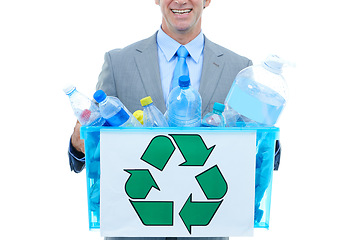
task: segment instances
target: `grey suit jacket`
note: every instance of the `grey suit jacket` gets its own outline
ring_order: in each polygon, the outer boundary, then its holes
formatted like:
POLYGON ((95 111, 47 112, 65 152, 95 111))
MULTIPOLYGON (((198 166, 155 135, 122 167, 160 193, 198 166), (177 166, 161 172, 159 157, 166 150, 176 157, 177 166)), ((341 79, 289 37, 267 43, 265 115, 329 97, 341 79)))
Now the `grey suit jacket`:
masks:
MULTIPOLYGON (((110 51, 105 54, 105 61, 98 80, 97 89, 102 89, 107 95, 118 97, 127 108, 132 112, 143 108, 140 103, 140 99, 150 95, 155 105, 164 113, 166 110, 166 105, 163 98, 163 93, 161 85, 156 38, 157 32, 154 35, 147 39, 140 41, 122 49, 117 49, 110 51)), ((210 41, 205 36, 204 59, 199 91, 202 98, 202 116, 211 111, 215 102, 223 103, 238 72, 244 68, 253 64, 250 60, 237 54, 210 41)), ((82 171, 84 167, 84 161, 77 160, 83 158, 84 154, 76 151, 72 146, 70 141, 69 154, 69 161, 71 170, 78 172, 82 171)))
MULTIPOLYGON (((166 110, 166 104, 163 98, 163 93, 161 85, 156 38, 156 33, 149 38, 142 40, 122 49, 117 49, 110 51, 105 54, 105 61, 98 80, 97 89, 101 89, 108 95, 118 97, 125 106, 132 112, 143 108, 140 103, 140 99, 150 95, 157 108, 164 113, 166 110)), ((244 68, 253 64, 250 60, 235 53, 212 42, 205 37, 204 54, 204 60, 199 91, 202 98, 202 113, 203 115, 212 110, 214 102, 224 103, 224 101, 238 72, 244 68)))

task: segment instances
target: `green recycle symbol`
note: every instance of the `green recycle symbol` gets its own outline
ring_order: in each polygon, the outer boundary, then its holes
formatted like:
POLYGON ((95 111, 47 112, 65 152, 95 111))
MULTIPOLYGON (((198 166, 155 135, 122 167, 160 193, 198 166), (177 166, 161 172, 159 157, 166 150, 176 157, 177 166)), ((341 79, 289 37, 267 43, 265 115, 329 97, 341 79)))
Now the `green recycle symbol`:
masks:
MULTIPOLYGON (((174 222, 174 201, 144 201, 149 193, 154 188, 159 191, 161 190, 148 169, 123 169, 130 175, 125 185, 125 190, 130 199, 129 200, 141 221, 144 226, 173 226, 174 222)), ((209 201, 193 201, 191 192, 178 214, 191 235, 191 226, 207 226, 211 221, 220 206, 227 191, 228 187, 227 183, 217 165, 215 165, 195 176, 195 178, 204 194, 209 201)), ((179 167, 196 166, 204 166, 215 146, 207 148, 201 136, 196 134, 169 134, 173 139, 185 160, 179 167)), ((169 137, 162 135, 158 135, 153 138, 147 147, 140 159, 161 171, 163 170, 170 159, 176 148, 169 137)))

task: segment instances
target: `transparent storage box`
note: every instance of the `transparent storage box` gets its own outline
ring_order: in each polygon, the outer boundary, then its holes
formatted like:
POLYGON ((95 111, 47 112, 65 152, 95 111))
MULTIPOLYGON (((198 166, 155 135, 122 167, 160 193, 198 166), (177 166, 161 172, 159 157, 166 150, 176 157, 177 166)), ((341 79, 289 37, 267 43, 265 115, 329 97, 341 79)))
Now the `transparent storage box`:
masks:
MULTIPOLYGON (((256 166, 255 179, 254 228, 269 228, 271 197, 273 170, 274 164, 275 146, 276 142, 279 138, 279 128, 274 127, 254 128, 246 128, 237 127, 233 128, 211 128, 211 131, 228 132, 236 132, 240 135, 242 131, 251 132, 256 132, 256 160, 256 166)), ((81 129, 81 139, 84 139, 85 143, 86 168, 87 188, 88 209, 89 227, 90 230, 96 230, 100 229, 100 132, 102 128, 110 128, 108 127, 87 127, 83 126, 81 129)), ((170 133, 175 128, 168 128, 170 133)), ((151 131, 151 128, 141 128, 143 129, 151 131)))

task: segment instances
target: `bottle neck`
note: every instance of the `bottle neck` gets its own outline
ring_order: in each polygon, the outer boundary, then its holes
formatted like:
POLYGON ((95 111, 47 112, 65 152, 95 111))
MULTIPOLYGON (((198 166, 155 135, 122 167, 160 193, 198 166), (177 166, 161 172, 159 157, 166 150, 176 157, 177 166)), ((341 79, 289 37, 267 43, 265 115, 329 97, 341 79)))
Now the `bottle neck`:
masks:
POLYGON ((76 88, 74 88, 69 92, 67 94, 68 96, 72 96, 73 94, 77 92, 76 88))
POLYGON ((145 107, 143 108, 149 107, 153 105, 153 102, 148 104, 142 107, 145 107))
POLYGON ((190 88, 190 86, 181 86, 180 89, 182 90, 186 90, 190 88))
POLYGON ((106 98, 98 104, 103 105, 107 103, 108 102, 108 98, 106 95, 106 98))
POLYGON ((223 112, 216 110, 213 109, 213 113, 220 115, 222 115, 223 112))

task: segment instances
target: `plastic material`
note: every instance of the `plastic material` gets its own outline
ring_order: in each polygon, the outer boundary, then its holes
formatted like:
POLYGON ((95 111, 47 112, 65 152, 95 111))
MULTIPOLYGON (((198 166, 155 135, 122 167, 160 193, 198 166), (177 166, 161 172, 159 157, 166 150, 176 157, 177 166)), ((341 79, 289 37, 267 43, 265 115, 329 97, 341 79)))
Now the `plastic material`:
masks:
POLYGON ((106 119, 109 124, 116 127, 118 126, 127 127, 140 127, 142 126, 140 122, 131 114, 118 98, 110 96, 108 96, 101 90, 99 90, 94 93, 94 98, 99 104, 100 112, 102 117, 106 119))
MULTIPOLYGON (((256 131, 256 137, 257 135, 256 146, 257 151, 256 156, 255 189, 254 228, 269 228, 270 215, 271 197, 273 171, 275 150, 275 144, 279 137, 279 129, 274 127, 258 127, 256 128, 215 128, 211 131, 228 132, 230 134, 234 134, 243 132, 256 131)), ((87 156, 94 156, 100 137, 100 130, 106 127, 80 127, 81 139, 85 140, 86 167, 87 181, 88 206, 89 218, 89 226, 90 230, 95 230, 100 228, 100 221, 99 217, 100 209, 99 205, 100 199, 98 194, 99 190, 100 172, 100 161, 95 158, 87 156)), ((155 128, 142 128, 135 131, 155 131, 155 128)), ((194 132, 201 129, 207 129, 205 128, 194 128, 194 132)), ((173 128, 168 128, 168 132, 172 132, 173 128)), ((237 160, 235 156, 233 160, 237 160)))
POLYGON ((240 114, 247 118, 264 125, 273 126, 277 121, 285 105, 287 97, 287 88, 285 80, 282 75, 282 68, 285 62, 276 55, 271 55, 261 64, 248 67, 239 72, 234 81, 225 101, 228 105, 240 114))
POLYGON ((142 110, 138 110, 134 112, 133 115, 142 125, 144 124, 143 119, 143 112, 142 110))
POLYGON ((143 107, 148 105, 152 103, 153 103, 153 102, 150 96, 146 97, 140 100, 141 104, 143 107))
POLYGON ((100 146, 100 127, 81 127, 80 131, 80 135, 81 139, 84 139, 85 149, 85 160, 87 181, 87 191, 88 207, 89 229, 92 230, 99 229, 100 227, 100 171, 100 154, 98 157, 98 149, 100 146))
POLYGON ((225 108, 223 114, 225 121, 225 126, 228 127, 236 127, 237 121, 240 115, 239 113, 238 113, 234 110, 227 104, 225 102, 225 108))
POLYGON ((144 126, 147 127, 167 127, 169 126, 164 116, 158 108, 154 105, 152 100, 150 96, 149 96, 140 100, 142 106, 144 107, 143 112, 143 118, 144 126))
POLYGON ((269 228, 270 215, 271 197, 272 186, 273 172, 274 163, 275 147, 276 140, 278 140, 278 132, 270 131, 266 130, 266 128, 258 128, 257 133, 256 148, 257 152, 256 156, 255 189, 255 199, 254 222, 254 228, 269 228))
POLYGON ((213 107, 213 111, 206 114, 202 121, 201 126, 204 127, 225 127, 225 120, 223 114, 222 114, 225 108, 225 105, 221 104, 222 103, 215 102, 213 107))
POLYGON ((86 126, 102 126, 105 122, 106 121, 103 117, 102 119, 99 109, 95 103, 83 94, 77 91, 76 87, 72 85, 70 85, 62 89, 69 98, 73 111, 75 115, 81 124, 81 125, 86 126))
POLYGON ((202 101, 199 92, 194 89, 190 86, 190 80, 188 76, 181 76, 179 79, 179 86, 175 87, 170 93, 168 99, 167 108, 168 106, 167 114, 168 122, 170 127, 199 127, 201 124, 201 105, 202 101))

